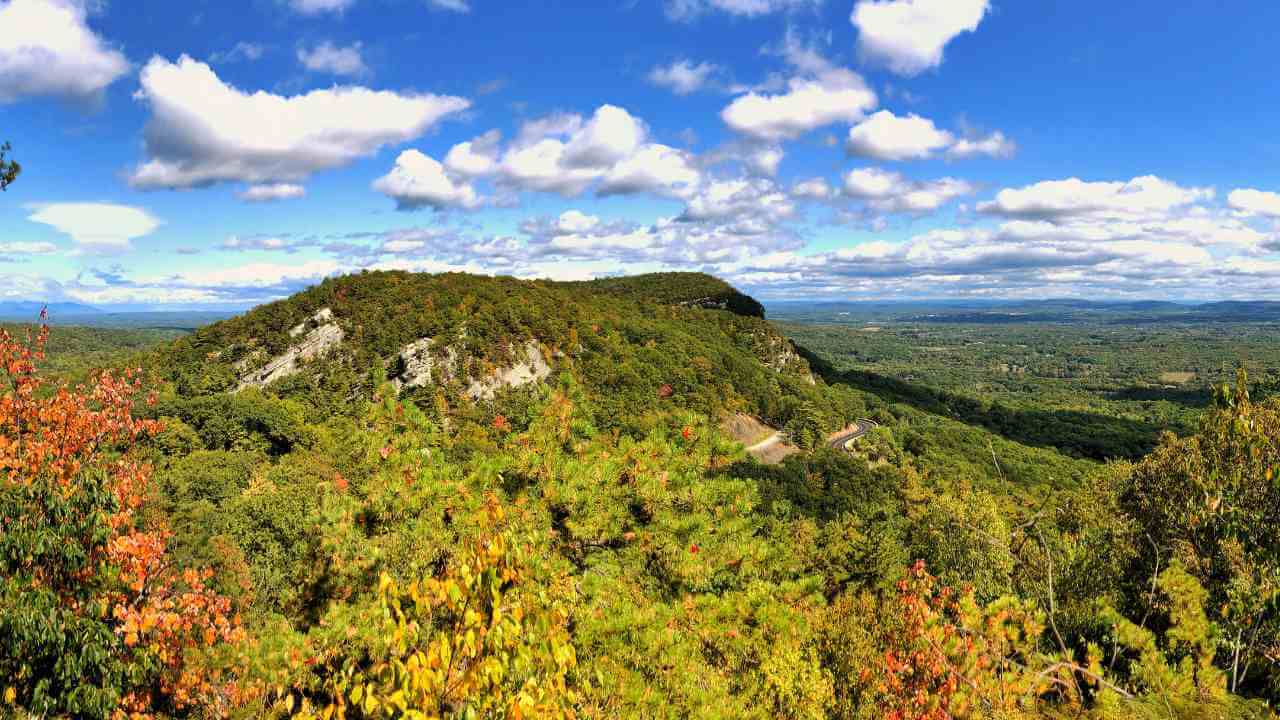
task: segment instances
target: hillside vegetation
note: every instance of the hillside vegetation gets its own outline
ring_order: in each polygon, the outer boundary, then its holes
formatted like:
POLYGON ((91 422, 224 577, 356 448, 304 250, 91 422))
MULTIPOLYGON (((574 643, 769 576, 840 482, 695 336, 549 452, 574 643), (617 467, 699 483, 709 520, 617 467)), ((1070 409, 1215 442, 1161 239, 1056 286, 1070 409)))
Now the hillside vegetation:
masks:
POLYGON ((86 386, 54 392, 39 370, 47 342, 0 334, 0 359, 7 381, 0 407, 0 705, 13 714, 49 717, 547 718, 1268 718, 1280 696, 1279 536, 1280 400, 1252 401, 1245 375, 1211 397, 1192 434, 1161 437, 1149 455, 1109 465, 1018 442, 1003 426, 964 423, 909 397, 857 388, 786 340, 728 285, 702 275, 659 275, 582 284, 455 276, 371 273, 337 279, 138 355, 142 373, 94 375, 86 386), (807 451, 762 466, 719 431, 728 412, 766 419, 807 451), (522 363, 531 341, 550 372, 486 395, 469 389, 522 363), (881 424, 846 453, 822 447, 825 434, 863 416, 881 424), (266 367, 294 371, 254 385, 266 367))
POLYGON ((452 407, 465 403, 465 387, 521 360, 520 351, 531 340, 554 368, 572 371, 598 405, 596 421, 603 427, 639 428, 648 416, 672 405, 712 414, 727 410, 743 410, 781 427, 807 413, 825 426, 839 427, 865 409, 859 394, 819 389, 793 345, 764 320, 760 305, 717 279, 701 274, 673 273, 580 283, 528 281, 457 274, 429 275, 398 272, 371 272, 331 279, 286 300, 261 306, 239 317, 204 327, 165 350, 155 364, 180 396, 196 397, 235 389, 247 370, 263 366, 301 341, 290 329, 314 329, 316 313, 328 310, 344 339, 312 360, 301 371, 268 386, 268 392, 322 408, 324 414, 341 411, 350 397, 368 397, 379 384, 405 370, 400 355, 415 342, 430 340, 429 356, 436 367, 432 381, 417 392, 433 403, 437 394, 452 407))

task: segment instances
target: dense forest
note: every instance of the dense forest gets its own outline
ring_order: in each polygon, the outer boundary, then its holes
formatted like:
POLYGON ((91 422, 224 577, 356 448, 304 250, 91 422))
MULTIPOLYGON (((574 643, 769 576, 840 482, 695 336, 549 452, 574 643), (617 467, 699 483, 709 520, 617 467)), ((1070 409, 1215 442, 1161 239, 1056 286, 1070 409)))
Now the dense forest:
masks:
MULTIPOLYGON (((579 284, 391 272, 345 276, 191 333, 17 327, 0 331, 0 713, 38 717, 567 718, 1266 718, 1280 699, 1280 492, 1280 402, 1257 389, 1271 358, 1225 378, 1197 365, 1196 378, 1114 377, 1087 393, 1033 361, 987 352, 992 341, 1058 354, 1074 337, 985 335, 944 356, 948 371, 935 373, 896 332, 768 322, 757 302, 705 274, 665 274, 579 284), (725 432, 731 414, 753 415, 801 449, 778 464, 762 464, 725 432), (847 449, 827 447, 827 436, 861 417, 878 425, 847 449), (1033 392, 974 376, 1021 366, 1033 392), (1178 412, 1145 411, 1143 403, 1178 403, 1178 412), (547 367, 531 382, 512 367, 547 367)), ((1166 338, 1179 373, 1204 345, 1166 338)), ((1116 360, 1071 364, 1120 368, 1116 360)))

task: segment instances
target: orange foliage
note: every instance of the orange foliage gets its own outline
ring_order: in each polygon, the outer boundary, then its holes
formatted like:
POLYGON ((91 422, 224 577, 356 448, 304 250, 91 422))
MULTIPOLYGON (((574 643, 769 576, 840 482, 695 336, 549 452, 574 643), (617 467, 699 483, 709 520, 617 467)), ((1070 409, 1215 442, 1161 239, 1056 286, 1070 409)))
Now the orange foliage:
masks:
POLYGON ((976 604, 972 591, 957 592, 947 587, 939 587, 919 560, 898 585, 897 625, 882 638, 883 656, 877 673, 867 670, 865 680, 871 679, 886 720, 947 720, 1012 712, 1030 705, 1053 684, 1055 677, 1035 672, 1038 658, 1036 646, 1043 629, 1040 617, 1015 601, 1002 600, 985 607, 976 604))
POLYGON ((119 652, 156 670, 150 684, 122 689, 117 716, 148 718, 159 699, 178 707, 200 705, 207 711, 226 711, 227 687, 219 687, 219 674, 195 665, 192 650, 240 640, 242 632, 229 600, 204 586, 212 572, 189 570, 178 573, 165 558, 167 531, 141 528, 136 517, 148 491, 152 468, 129 457, 131 444, 160 430, 157 421, 135 418, 132 410, 142 391, 138 372, 98 373, 88 386, 62 387, 47 393, 36 363, 44 358, 49 331, 46 324, 22 342, 0 328, 0 367, 6 392, 0 399, 0 482, 48 489, 66 499, 87 491, 83 481, 90 472, 104 478, 115 505, 105 507, 106 543, 83 539, 88 556, 73 573, 35 565, 20 569, 32 578, 32 586, 54 592, 63 606, 81 615, 107 618, 123 645, 119 652), (84 591, 88 586, 97 590, 86 600, 84 591))

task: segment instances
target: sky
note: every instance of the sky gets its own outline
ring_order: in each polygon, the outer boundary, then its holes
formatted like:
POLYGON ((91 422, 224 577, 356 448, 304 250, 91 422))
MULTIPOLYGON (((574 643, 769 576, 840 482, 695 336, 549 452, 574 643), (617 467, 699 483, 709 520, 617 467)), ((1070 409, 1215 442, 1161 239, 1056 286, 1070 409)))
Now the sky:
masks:
POLYGON ((0 197, 0 300, 75 301, 115 309, 237 309, 288 295, 326 277, 370 268, 579 279, 671 269, 711 272, 764 300, 1044 298, 1216 300, 1280 298, 1280 83, 1275 82, 1274 28, 1280 27, 1280 4, 1264 0, 1129 0, 385 0, 0 0, 0 141, 10 141, 23 173, 0 197))

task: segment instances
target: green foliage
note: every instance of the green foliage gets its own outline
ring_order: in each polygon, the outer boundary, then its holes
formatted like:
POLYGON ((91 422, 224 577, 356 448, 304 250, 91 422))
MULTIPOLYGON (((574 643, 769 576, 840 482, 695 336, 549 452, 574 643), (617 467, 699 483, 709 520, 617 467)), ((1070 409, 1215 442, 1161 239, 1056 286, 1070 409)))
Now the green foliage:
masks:
POLYGON ((176 418, 193 430, 205 448, 211 450, 238 450, 264 452, 279 455, 308 443, 311 437, 305 422, 303 406, 295 402, 274 398, 252 388, 233 395, 222 394, 184 399, 167 399, 159 402, 152 411, 156 416, 176 418))
POLYGON ((673 406, 709 414, 743 409, 781 427, 794 419, 814 443, 820 432, 842 426, 865 407, 859 394, 815 385, 806 364, 763 318, 756 303, 721 281, 704 275, 676 273, 576 283, 488 278, 457 274, 431 275, 397 272, 371 272, 331 279, 288 299, 258 307, 244 315, 202 328, 159 352, 149 364, 184 398, 197 398, 234 389, 244 368, 259 367, 297 342, 288 331, 298 325, 309 331, 315 313, 328 307, 346 339, 328 354, 306 362, 300 373, 273 383, 269 393, 301 402, 311 420, 359 411, 352 398, 370 398, 380 383, 404 370, 400 353, 412 343, 429 337, 436 364, 435 385, 415 390, 429 406, 439 390, 455 412, 477 404, 465 394, 466 385, 516 361, 516 349, 535 339, 556 368, 574 373, 593 398, 597 425, 638 433, 649 429, 649 418, 673 406))
POLYGON ((1159 449, 1120 478, 1120 506, 1148 542, 1140 548, 1132 573, 1149 577, 1176 562, 1208 590, 1214 621, 1221 626, 1220 660, 1230 668, 1230 689, 1275 687, 1280 680, 1268 655, 1280 642, 1280 617, 1275 610, 1280 594, 1280 532, 1273 521, 1280 509, 1280 400, 1256 404, 1250 400, 1243 370, 1234 389, 1224 387, 1214 408, 1205 415, 1200 435, 1182 439, 1166 436, 1159 449))
POLYGON ((736 314, 761 318, 765 316, 764 308, 759 302, 741 293, 723 280, 701 273, 656 273, 644 275, 600 279, 578 284, 593 291, 601 291, 626 297, 639 301, 657 302, 663 304, 725 309, 736 314))
MULTIPOLYGON (((313 713, 305 700, 299 717, 505 718, 510 717, 571 718, 578 698, 565 679, 577 664, 567 628, 568 611, 574 597, 573 585, 560 578, 536 578, 527 549, 530 539, 498 532, 466 552, 441 578, 431 577, 402 588, 385 573, 380 580, 378 607, 382 622, 367 651, 334 658, 341 666, 323 687, 330 704, 313 713)), ((492 502, 486 511, 490 522, 500 523, 504 513, 492 502)))
MULTIPOLYGON (((1103 464, 1069 454, 1103 455, 1137 437, 1130 422, 1074 424, 1062 441, 1041 442, 1062 427, 1018 428, 1048 417, 1021 401, 971 402, 954 389, 810 380, 810 362, 719 281, 684 273, 577 284, 370 272, 336 280, 196 333, 154 353, 148 364, 166 384, 151 414, 166 428, 135 451, 157 467, 145 523, 171 532, 166 557, 175 570, 211 567, 207 585, 228 597, 247 623, 245 640, 208 657, 209 670, 236 676, 238 692, 196 714, 262 717, 920 718, 1267 718, 1277 696, 1277 472, 1280 462, 1280 402, 1253 402, 1242 389, 1221 395, 1194 436, 1168 436, 1140 462, 1103 464), (342 345, 268 388, 237 391, 239 362, 259 363, 294 343, 287 330, 328 306, 345 335, 342 345), (730 412, 747 412, 783 430, 806 449, 775 465, 760 465, 718 429, 730 412), (532 337, 557 369, 547 380, 472 400, 464 384, 502 366, 532 337), (399 349, 424 336, 457 352, 459 375, 396 391, 399 349), (826 434, 864 416, 881 423, 846 451, 825 447, 826 434)), ((65 678, 87 670, 107 693, 128 686, 125 670, 94 666, 55 634, 80 632, 57 601, 25 597, 0 636, 43 664, 64 658, 65 678)), ((0 516, 72 517, 77 511, 0 496, 0 516)), ((49 523, 41 557, 56 565, 78 525, 49 523)), ((115 700, 86 692, 73 714, 102 714, 115 700)), ((11 557, 32 553, 28 537, 15 534, 0 541, 11 557)), ((121 633, 85 633, 84 649, 123 643, 121 633)), ((5 575, 6 604, 27 586, 5 575)), ((823 376, 842 379, 815 357, 823 376)))
POLYGON ((15 161, 11 159, 6 160, 6 155, 10 153, 12 148, 9 142, 4 142, 0 147, 0 191, 7 190, 9 185, 15 182, 21 171, 21 166, 15 161))

